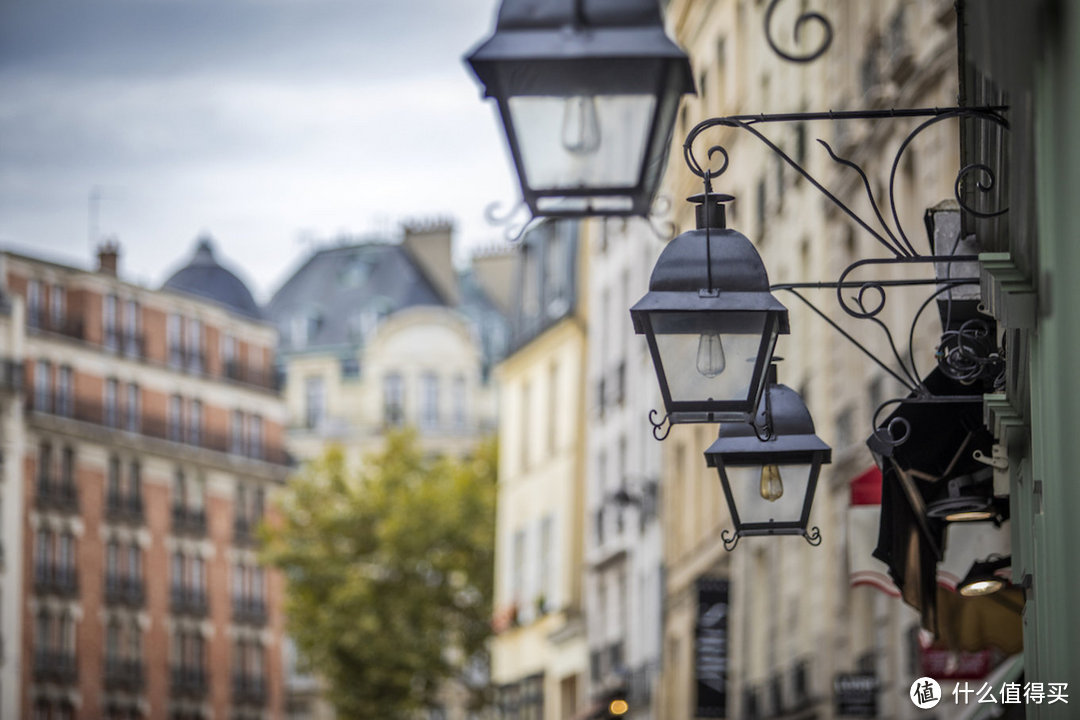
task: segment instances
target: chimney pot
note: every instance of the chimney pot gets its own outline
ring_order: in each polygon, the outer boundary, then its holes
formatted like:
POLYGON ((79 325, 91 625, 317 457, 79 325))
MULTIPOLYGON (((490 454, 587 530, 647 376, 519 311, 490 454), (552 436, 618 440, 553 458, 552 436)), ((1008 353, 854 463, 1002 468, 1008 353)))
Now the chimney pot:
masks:
POLYGON ((98 248, 97 253, 99 265, 98 269, 99 273, 116 276, 118 271, 118 267, 119 253, 120 249, 119 244, 115 238, 110 238, 102 243, 98 248))

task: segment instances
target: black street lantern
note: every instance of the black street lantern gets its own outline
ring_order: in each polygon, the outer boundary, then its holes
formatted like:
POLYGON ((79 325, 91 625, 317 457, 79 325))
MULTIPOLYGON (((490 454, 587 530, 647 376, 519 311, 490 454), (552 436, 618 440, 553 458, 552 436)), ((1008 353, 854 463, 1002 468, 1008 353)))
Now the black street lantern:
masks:
POLYGON ((815 434, 811 416, 799 395, 789 387, 775 383, 775 366, 772 367, 759 424, 735 423, 722 425, 717 439, 704 454, 708 465, 717 469, 735 529, 732 535, 726 529, 721 536, 726 549, 732 550, 741 536, 782 535, 803 535, 813 546, 821 543, 819 528, 806 530, 821 466, 831 462, 831 448, 815 434))
POLYGON ((689 58, 665 35, 657 0, 623 0, 617 3, 598 0, 503 0, 494 34, 468 55, 468 62, 485 87, 485 96, 496 99, 525 200, 534 216, 647 215, 669 151, 680 95, 694 90, 689 58))
POLYGON ((698 229, 680 234, 664 248, 652 272, 648 293, 630 310, 636 334, 646 334, 669 423, 749 421, 761 399, 768 368, 778 335, 789 333, 788 310, 770 293, 765 265, 747 237, 726 227, 723 202, 733 199, 728 195, 696 195, 698 229))

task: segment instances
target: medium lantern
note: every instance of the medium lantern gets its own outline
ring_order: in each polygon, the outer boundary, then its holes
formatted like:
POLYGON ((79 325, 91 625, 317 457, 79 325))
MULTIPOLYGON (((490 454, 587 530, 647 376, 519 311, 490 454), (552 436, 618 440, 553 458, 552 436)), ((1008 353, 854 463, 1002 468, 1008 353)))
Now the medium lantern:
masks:
POLYGON ((485 88, 485 96, 496 100, 524 197, 534 216, 647 215, 666 161, 681 94, 695 91, 688 57, 664 33, 657 0, 622 0, 616 3, 599 0, 503 0, 494 33, 466 58, 485 88))
POLYGON ((721 536, 726 549, 732 550, 741 536, 780 535, 803 535, 813 546, 821 543, 819 528, 806 530, 821 466, 831 462, 831 448, 815 434, 811 416, 799 395, 787 386, 776 384, 773 365, 759 424, 735 423, 722 425, 717 439, 704 454, 708 465, 717 469, 735 529, 731 535, 726 529, 721 536))
POLYGON ((664 248, 653 269, 648 292, 630 311, 636 333, 646 335, 669 423, 749 421, 761 399, 768 368, 778 335, 789 333, 788 311, 771 293, 763 261, 747 237, 725 226, 724 204, 732 196, 708 194, 690 198, 697 205, 697 229, 679 235, 664 248))

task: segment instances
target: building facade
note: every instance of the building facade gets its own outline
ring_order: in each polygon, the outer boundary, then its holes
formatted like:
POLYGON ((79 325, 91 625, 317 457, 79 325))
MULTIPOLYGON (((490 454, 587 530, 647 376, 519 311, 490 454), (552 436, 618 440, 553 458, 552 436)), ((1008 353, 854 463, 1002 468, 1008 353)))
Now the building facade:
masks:
POLYGON ((643 220, 608 220, 589 223, 589 285, 588 376, 586 449, 585 598, 590 662, 589 699, 594 712, 605 718, 611 700, 624 699, 629 705, 628 718, 662 718, 654 704, 660 671, 664 564, 660 518, 660 445, 653 439, 646 418, 661 403, 645 338, 633 334, 628 309, 647 289, 649 273, 663 244, 655 229, 643 220))
MULTIPOLYGON (((799 538, 746 538, 731 552, 725 551, 720 532, 733 527, 715 469, 705 467, 703 453, 715 438, 712 426, 675 427, 665 442, 662 486, 666 569, 662 717, 827 718, 841 715, 840 697, 850 686, 869 683, 873 705, 857 711, 879 717, 912 717, 919 712, 906 696, 912 681, 924 673, 918 614, 894 596, 851 575, 850 552, 869 557, 877 535, 857 535, 849 524, 853 481, 875 466, 865 442, 879 404, 906 392, 881 368, 854 349, 797 297, 777 291, 775 296, 789 308, 792 332, 778 341, 779 381, 799 391, 813 415, 817 433, 833 448, 833 463, 822 470, 809 525, 821 527, 822 546, 813 548, 799 538)), ((686 132, 704 118, 739 114, 951 106, 957 95, 956 20, 952 2, 821 3, 835 33, 829 51, 810 64, 786 63, 766 43, 764 3, 739 1, 707 3, 673 1, 666 6, 669 29, 691 57, 699 95, 684 100, 663 192, 677 201, 673 218, 680 231, 694 227, 690 207, 676 200, 702 190, 700 183, 682 164, 681 148, 686 132)), ((728 207, 728 225, 747 235, 759 250, 773 284, 835 280, 853 260, 878 256, 873 239, 750 133, 736 128, 718 128, 701 140, 700 159, 711 144, 723 144, 731 158, 730 168, 714 182, 715 192, 735 195, 728 207)), ((893 153, 915 125, 889 122, 831 121, 771 124, 761 131, 859 213, 870 213, 862 181, 852 169, 832 160, 816 138, 826 141, 837 155, 867 168, 867 186, 881 202, 890 200, 893 153)), ((956 123, 943 123, 914 141, 898 166, 891 206, 921 252, 928 253, 923 211, 952 196, 959 165, 956 123)), ((905 332, 922 297, 892 295, 881 319, 906 335, 896 340, 902 354, 911 351, 929 370, 941 327, 923 322, 908 339, 905 332)), ((890 350, 871 323, 844 322, 844 328, 882 359, 890 350)), ((772 20, 774 39, 787 43, 799 9, 797 3, 780 3, 772 20)), ((835 291, 808 291, 805 296, 833 317, 847 318, 836 306, 835 291)), ((809 23, 803 39, 809 47, 817 40, 809 23)))
POLYGON ((586 446, 586 274, 587 256, 575 222, 545 222, 527 233, 516 250, 517 301, 511 319, 511 352, 495 371, 499 388, 499 477, 496 530, 495 634, 491 647, 491 677, 496 690, 496 716, 505 720, 558 720, 571 717, 585 707, 588 657, 583 601, 583 549, 586 446))
MULTIPOLYGON (((5 501, 18 502, 16 532, 5 522, 5 540, 11 539, 5 573, 18 572, 16 608, 22 633, 6 647, 5 680, 2 702, 5 716, 52 720, 73 718, 260 718, 280 716, 284 705, 281 647, 283 626, 281 577, 257 563, 256 532, 271 488, 284 481, 289 466, 284 447, 285 412, 272 375, 276 336, 241 281, 217 262, 209 238, 202 238, 192 258, 157 291, 132 284, 117 277, 118 247, 110 242, 101 247, 96 272, 5 252, 3 286, 16 307, 3 350, 5 361, 23 366, 22 388, 4 406, 5 501)), ((5 603, 0 618, 13 610, 5 603)))

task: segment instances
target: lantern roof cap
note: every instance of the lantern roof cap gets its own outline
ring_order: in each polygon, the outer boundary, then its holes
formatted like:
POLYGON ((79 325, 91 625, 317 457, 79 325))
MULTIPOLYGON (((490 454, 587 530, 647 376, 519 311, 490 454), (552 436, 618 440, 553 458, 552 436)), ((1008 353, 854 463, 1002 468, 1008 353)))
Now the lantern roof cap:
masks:
POLYGON ((758 436, 758 430, 751 423, 726 423, 721 425, 717 439, 705 453, 708 466, 715 467, 722 456, 727 462, 737 457, 741 464, 753 464, 782 461, 784 454, 824 453, 823 463, 831 462, 831 448, 816 435, 811 415, 800 395, 788 386, 773 382, 766 387, 767 397, 763 398, 762 407, 758 414, 759 427, 767 421, 771 430, 769 439, 761 440, 758 436), (764 418, 764 407, 769 407, 769 418, 764 418))

